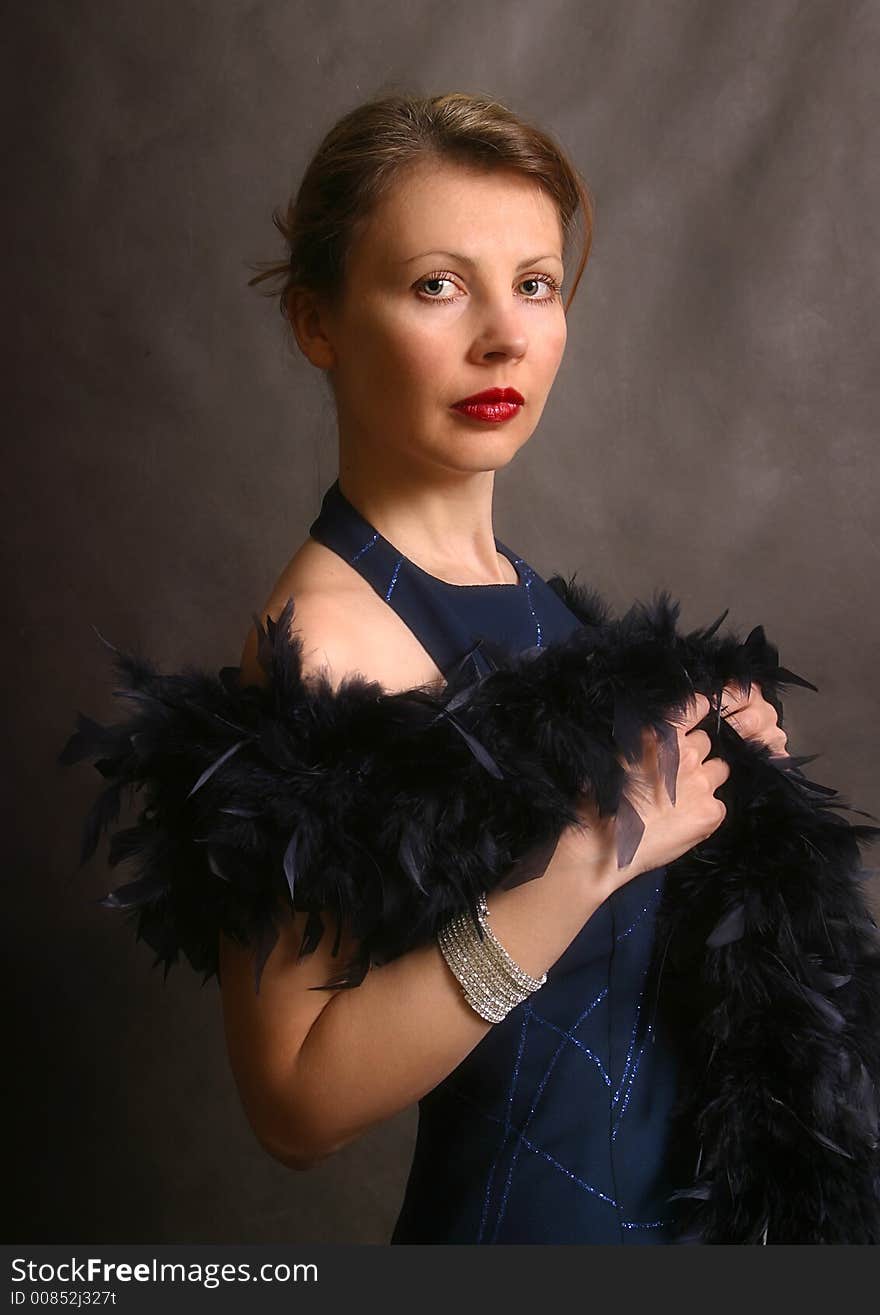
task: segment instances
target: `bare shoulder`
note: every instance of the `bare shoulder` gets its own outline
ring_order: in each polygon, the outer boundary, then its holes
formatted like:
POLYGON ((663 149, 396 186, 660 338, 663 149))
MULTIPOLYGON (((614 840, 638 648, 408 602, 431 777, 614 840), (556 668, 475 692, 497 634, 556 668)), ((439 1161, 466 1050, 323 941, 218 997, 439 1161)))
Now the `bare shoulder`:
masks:
MULTIPOLYGON (((442 673, 407 626, 361 575, 337 554, 309 537, 284 567, 259 614, 264 624, 267 615, 275 620, 290 599, 294 599, 291 632, 301 640, 303 673, 307 676, 325 674, 335 689, 345 676, 357 673, 381 683, 390 690, 443 681, 442 673)), ((257 632, 251 627, 246 638, 241 663, 242 675, 246 683, 266 684, 266 677, 256 660, 257 632)))

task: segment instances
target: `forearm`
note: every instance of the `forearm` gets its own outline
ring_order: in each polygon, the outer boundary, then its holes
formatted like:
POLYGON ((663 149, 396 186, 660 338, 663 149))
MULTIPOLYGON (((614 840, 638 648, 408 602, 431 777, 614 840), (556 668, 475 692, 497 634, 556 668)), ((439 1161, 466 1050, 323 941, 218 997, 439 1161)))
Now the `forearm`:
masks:
MULTIPOLYGON (((373 967, 359 987, 338 992, 323 1009, 306 1036, 293 1065, 289 1119, 292 1143, 300 1156, 319 1158, 354 1139, 362 1132, 414 1103, 455 1069, 493 1026, 470 1007, 436 943, 417 949, 381 967, 373 967)), ((590 870, 556 858, 541 877, 511 890, 496 890, 487 899, 492 930, 517 963, 533 976, 539 976, 554 964, 608 893, 607 882, 590 870)))

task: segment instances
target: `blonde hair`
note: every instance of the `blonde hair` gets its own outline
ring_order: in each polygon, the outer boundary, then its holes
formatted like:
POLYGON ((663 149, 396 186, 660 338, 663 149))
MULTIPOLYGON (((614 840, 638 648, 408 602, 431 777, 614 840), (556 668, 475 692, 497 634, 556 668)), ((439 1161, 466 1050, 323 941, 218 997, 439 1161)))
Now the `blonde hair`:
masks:
POLYGON ((583 235, 577 267, 564 309, 568 310, 588 260, 592 241, 594 208, 587 185, 550 134, 523 119, 497 100, 461 92, 429 97, 401 93, 372 99, 347 112, 327 133, 307 167, 296 194, 285 207, 273 209, 273 223, 284 239, 289 253, 284 260, 250 265, 260 271, 248 281, 250 287, 271 279, 275 285, 262 291, 278 298, 282 315, 287 318, 287 297, 295 286, 310 289, 332 302, 338 301, 343 291, 347 256, 360 228, 404 168, 423 159, 436 158, 487 169, 511 169, 535 180, 556 203, 566 246, 574 231, 579 213, 583 220, 583 235))

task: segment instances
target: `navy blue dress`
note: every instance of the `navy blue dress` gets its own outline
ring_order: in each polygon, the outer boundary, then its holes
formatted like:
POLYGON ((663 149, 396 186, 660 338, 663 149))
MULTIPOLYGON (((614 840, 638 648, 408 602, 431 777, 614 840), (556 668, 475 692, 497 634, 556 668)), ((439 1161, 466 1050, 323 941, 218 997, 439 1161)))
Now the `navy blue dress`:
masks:
MULTIPOLYGON (((494 1026, 458 1066, 420 1101, 417 1142, 402 1207, 390 1242, 396 1244, 652 1244, 668 1242, 671 1218, 667 1131, 676 1088, 674 1052, 648 987, 655 915, 666 870, 657 868, 629 881, 602 904, 549 971, 546 984, 494 1026)), ((496 539, 496 548, 516 566, 517 584, 454 585, 431 576, 408 559, 370 525, 333 482, 309 534, 347 560, 394 609, 445 673, 483 636, 515 652, 565 637, 581 623, 548 585, 525 561, 496 539)))

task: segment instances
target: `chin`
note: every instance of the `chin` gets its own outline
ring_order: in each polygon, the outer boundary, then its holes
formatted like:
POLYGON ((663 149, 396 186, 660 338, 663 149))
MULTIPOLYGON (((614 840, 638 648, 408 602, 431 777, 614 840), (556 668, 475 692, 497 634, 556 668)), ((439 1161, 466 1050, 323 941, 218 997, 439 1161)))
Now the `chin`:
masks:
POLYGON ((459 430, 452 443, 447 442, 447 449, 459 453, 479 452, 484 456, 488 455, 493 462, 497 459, 504 461, 510 460, 531 438, 537 427, 537 420, 530 416, 527 427, 523 422, 523 417, 519 416, 503 425, 489 424, 469 427, 466 431, 459 430))
POLYGON ((480 447, 475 445, 473 451, 448 453, 445 464, 463 473, 475 473, 499 470, 504 468, 513 461, 517 453, 528 439, 515 444, 508 443, 503 445, 496 442, 491 447, 487 445, 480 447))

